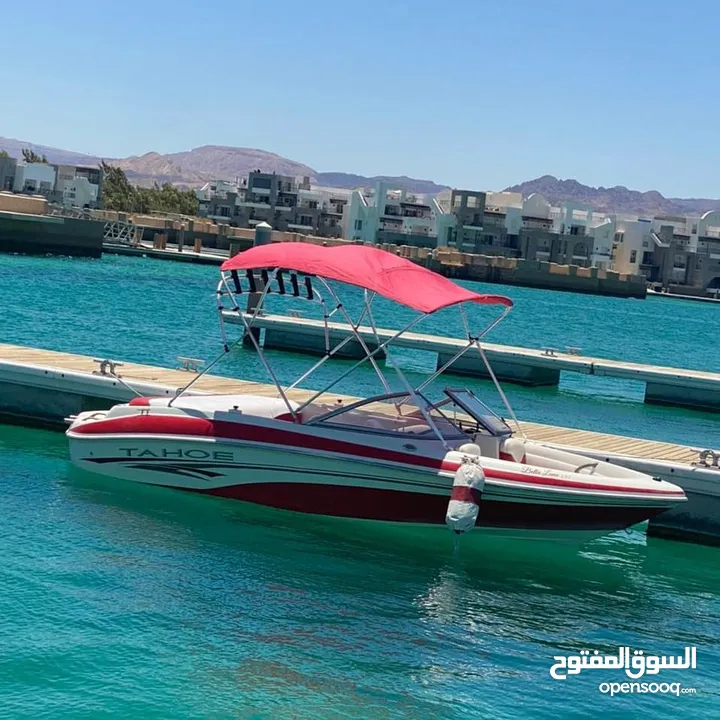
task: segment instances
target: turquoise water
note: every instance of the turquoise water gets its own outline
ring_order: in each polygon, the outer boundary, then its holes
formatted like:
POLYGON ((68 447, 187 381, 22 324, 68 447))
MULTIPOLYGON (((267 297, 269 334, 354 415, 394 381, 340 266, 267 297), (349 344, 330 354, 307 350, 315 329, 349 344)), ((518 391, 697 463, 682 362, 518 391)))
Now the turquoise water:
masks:
POLYGON ((0 611, 0 718, 547 718, 623 717, 718 718, 720 583, 717 550, 623 534, 589 544, 580 552, 488 544, 482 554, 454 553, 448 536, 438 549, 403 543, 401 537, 347 534, 334 525, 165 490, 110 483, 70 468, 62 434, 1 428, 3 518, 0 611), (685 646, 697 646, 698 669, 663 673, 660 680, 698 689, 696 696, 631 695, 611 698, 598 692, 599 683, 627 681, 623 673, 598 671, 555 682, 548 674, 555 654, 575 654, 584 647, 614 654, 620 644, 658 654, 680 654, 685 646))
MULTIPOLYGON (((71 467, 62 434, 0 426, 0 476, 3 518, 0 573, 0 718, 451 718, 718 717, 720 664, 720 572, 717 550, 622 533, 587 544, 580 550, 490 541, 474 554, 442 534, 432 546, 392 533, 380 535, 356 527, 98 478, 71 467), (587 648, 615 654, 621 644, 653 654, 680 654, 685 646, 697 646, 698 669, 663 673, 655 679, 698 689, 694 696, 630 695, 612 698, 598 691, 599 683, 629 681, 615 671, 592 671, 557 682, 548 675, 554 656, 587 648)), ((180 355, 210 358, 219 347, 212 295, 215 269, 122 258, 95 261, 0 256, 0 341, 169 365, 180 355)), ((523 345, 580 345, 587 354, 720 370, 712 329, 718 327, 717 307, 667 300, 629 301, 507 288, 517 307, 488 340, 523 345)), ((581 376, 564 379, 559 390, 541 392, 505 386, 523 418, 680 441, 717 441, 717 415, 644 406, 633 384, 588 382, 581 376)), ((264 380, 253 353, 237 349, 219 372, 264 380)), ((273 353, 285 381, 313 360, 273 353)), ((408 352, 401 361, 410 376, 426 368, 427 358, 408 352)), ((344 388, 359 395, 373 388, 366 372, 344 388)), ((403 318, 381 309, 377 322, 392 326, 403 318)), ((424 329, 452 328, 449 316, 424 329)), ((474 383, 483 394, 489 384, 474 383)))
MULTIPOLYGON (((217 268, 162 261, 109 256, 100 261, 56 258, 34 258, 0 255, 0 297, 10 299, 0 316, 0 341, 175 367, 178 355, 212 359, 221 349, 214 295, 217 268)), ((654 298, 641 301, 473 283, 478 290, 508 294, 516 304, 508 317, 488 335, 488 341, 532 347, 573 345, 594 356, 714 371, 720 371, 717 337, 720 330, 720 308, 710 304, 654 298)), ((718 414, 646 405, 642 401, 645 384, 564 372, 559 388, 529 389, 507 384, 504 388, 519 417, 527 420, 695 445, 718 445, 718 414)), ((238 348, 213 372, 268 382, 268 377, 252 350, 238 348)), ((283 353, 268 353, 282 382, 293 382, 315 359, 283 353)), ((411 381, 435 369, 433 355, 398 349, 397 353, 411 381)), ((460 336, 462 327, 457 310, 449 309, 425 321, 416 329, 460 336)), ((371 370, 365 368, 337 388, 350 394, 369 395, 381 390, 371 370)), ((376 322, 382 326, 399 327, 412 317, 412 313, 380 300, 375 307, 376 322)), ((489 381, 449 378, 449 384, 468 384, 496 405, 498 398, 489 381)), ((338 374, 339 361, 312 376, 306 386, 318 389, 338 374)), ((470 309, 472 328, 479 328, 497 311, 483 308, 470 309)), ((352 290, 342 295, 351 311, 358 308, 360 294, 352 290)), ((308 316, 317 306, 308 302, 299 305, 308 316)))

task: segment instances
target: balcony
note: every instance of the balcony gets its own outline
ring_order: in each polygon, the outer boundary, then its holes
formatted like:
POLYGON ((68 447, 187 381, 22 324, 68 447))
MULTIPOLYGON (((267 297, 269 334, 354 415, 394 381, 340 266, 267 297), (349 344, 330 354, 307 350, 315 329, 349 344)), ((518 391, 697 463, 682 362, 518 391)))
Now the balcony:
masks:
POLYGON ((429 211, 430 207, 426 202, 420 202, 417 198, 413 197, 409 197, 406 201, 401 201, 400 204, 402 206, 422 208, 427 208, 429 211))
POLYGON ((432 220, 432 213, 428 210, 415 210, 408 208, 403 208, 401 214, 402 217, 419 219, 432 220))
POLYGON ((415 228, 400 226, 392 226, 380 227, 379 230, 391 232, 397 234, 412 236, 435 237, 434 231, 427 227, 415 227, 415 228))
POLYGON ((530 231, 552 231, 552 222, 550 221, 545 222, 541 221, 533 221, 523 220, 523 229, 530 231))
POLYGON ((271 206, 268 202, 260 202, 250 200, 242 201, 237 204, 243 207, 262 209, 270 210, 271 206))

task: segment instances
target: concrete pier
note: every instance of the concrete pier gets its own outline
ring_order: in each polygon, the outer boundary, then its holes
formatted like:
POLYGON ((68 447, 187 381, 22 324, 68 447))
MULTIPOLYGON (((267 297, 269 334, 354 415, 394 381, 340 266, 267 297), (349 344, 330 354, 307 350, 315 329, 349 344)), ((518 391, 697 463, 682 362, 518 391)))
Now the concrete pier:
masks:
POLYGON ((0 251, 35 255, 44 254, 90 257, 101 257, 102 250, 104 223, 100 221, 14 212, 0 212, 0 251))
MULTIPOLYGON (((91 357, 24 347, 0 344, 0 422, 65 429, 64 419, 85 410, 101 410, 131 399, 136 394, 172 397, 194 377, 194 372, 124 362, 111 366, 91 357)), ((565 448, 662 477, 682 486, 688 496, 688 502, 653 519, 649 525, 652 534, 710 544, 720 544, 720 467, 704 466, 697 450, 680 445, 525 422, 521 426, 528 439, 555 447, 565 448)), ((206 375, 199 379, 190 394, 225 393, 246 393, 276 398, 278 392, 274 386, 224 377, 206 375)), ((296 388, 287 393, 291 399, 302 403, 312 395, 312 391, 296 388)), ((359 398, 332 393, 330 397, 348 404, 359 398)))
MULTIPOLYGON (((558 386, 560 379, 560 370, 556 368, 530 365, 524 362, 517 362, 502 360, 489 360, 493 372, 499 380, 533 387, 542 386, 558 386)), ((467 354, 454 362, 448 371, 455 375, 487 378, 491 377, 484 363, 475 350, 467 354)), ((452 353, 439 353, 436 365, 438 369, 452 358, 452 353)))
MULTIPOLYGON (((707 410, 720 410, 720 373, 716 373, 635 363, 583 356, 551 348, 537 349, 481 343, 494 373, 500 380, 531 386, 557 386, 562 372, 570 372, 646 382, 645 402, 707 410)), ((254 319, 255 327, 265 329, 266 336, 272 338, 270 347, 321 355, 325 353, 323 321, 280 315, 264 314, 254 319)), ((437 368, 445 363, 465 344, 462 340, 418 333, 408 332, 392 342, 394 346, 426 351, 437 355, 437 368)), ((446 371, 453 374, 487 378, 489 374, 484 363, 476 350, 472 349, 446 371)), ((349 326, 339 323, 329 323, 331 335, 336 342, 349 334, 349 326)), ((370 327, 359 327, 359 333, 368 344, 377 347, 376 336, 370 327)), ((393 336, 395 331, 386 329, 378 329, 377 334, 381 342, 393 336)), ((242 324, 240 320, 233 312, 225 311, 224 316, 228 323, 242 324)), ((358 344, 353 348, 348 348, 348 357, 363 357, 358 344)))
MULTIPOLYGON (((299 335, 295 332, 282 329, 265 329, 264 338, 262 344, 264 348, 286 350, 304 354, 324 356, 326 352, 325 334, 315 332, 299 335)), ((360 343, 352 339, 333 356, 340 359, 361 359, 366 354, 360 343)), ((346 331, 332 330, 328 333, 330 350, 347 336, 346 331)), ((378 345, 376 341, 363 338, 370 352, 377 350, 378 345)), ((385 359, 385 351, 379 351, 374 357, 378 359, 385 359)))
POLYGON ((712 410, 720 409, 720 385, 714 389, 708 385, 699 385, 695 387, 691 387, 686 384, 675 385, 646 381, 645 402, 651 404, 689 407, 712 410))

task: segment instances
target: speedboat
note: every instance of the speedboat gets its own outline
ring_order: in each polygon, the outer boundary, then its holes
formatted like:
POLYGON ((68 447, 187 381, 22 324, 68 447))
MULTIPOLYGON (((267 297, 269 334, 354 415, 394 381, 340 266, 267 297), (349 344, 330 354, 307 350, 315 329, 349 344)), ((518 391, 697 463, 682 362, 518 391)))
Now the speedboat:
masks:
POLYGON ((138 397, 105 411, 88 411, 73 417, 67 433, 72 461, 81 468, 116 478, 238 500, 301 513, 418 528, 480 531, 502 536, 584 539, 637 525, 687 500, 682 489, 671 483, 622 467, 527 440, 486 358, 480 339, 508 313, 513 303, 503 296, 478 294, 412 262, 375 248, 357 245, 328 248, 303 243, 281 243, 254 247, 224 262, 216 294, 223 339, 222 358, 231 350, 223 320, 231 312, 244 327, 241 338, 254 346, 275 388, 274 397, 257 394, 207 395, 190 390, 201 373, 173 398, 138 397), (352 333, 332 347, 326 331, 327 353, 289 388, 281 386, 264 353, 253 321, 270 295, 320 303, 326 324, 336 314, 345 318, 352 333), (467 331, 467 344, 419 386, 413 387, 391 355, 392 342, 430 314, 457 305, 467 331), (447 387, 433 393, 431 386, 457 358, 472 350, 482 358, 508 412, 496 414, 470 389, 447 387), (419 313, 404 329, 370 348, 357 329, 363 321, 375 328, 371 305, 377 294, 419 313), (364 357, 318 392, 300 390, 298 386, 351 340, 364 350, 364 357), (363 363, 372 365, 384 392, 364 400, 333 396, 332 388, 363 363), (479 333, 472 334, 464 307, 468 304, 499 306, 502 312, 479 333), (338 295, 338 282, 361 287, 364 300, 361 315, 354 322, 338 295), (385 368, 394 368, 402 389, 393 390, 377 358, 382 352, 385 368), (241 296, 249 297, 251 314, 239 308, 241 296))

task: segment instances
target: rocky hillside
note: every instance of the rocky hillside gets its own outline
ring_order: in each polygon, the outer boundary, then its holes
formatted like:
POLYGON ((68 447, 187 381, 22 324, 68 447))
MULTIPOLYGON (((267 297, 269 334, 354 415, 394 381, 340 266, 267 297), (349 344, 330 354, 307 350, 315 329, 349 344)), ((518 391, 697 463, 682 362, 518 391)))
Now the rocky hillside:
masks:
POLYGON ((618 186, 608 188, 587 186, 573 179, 562 180, 550 175, 544 176, 506 188, 507 191, 520 192, 525 196, 535 193, 541 194, 555 205, 568 201, 585 203, 600 211, 635 214, 643 216, 651 216, 665 214, 682 214, 702 213, 708 210, 720 209, 720 200, 690 198, 692 199, 667 198, 657 191, 642 192, 618 186))
POLYGON ((312 176, 316 174, 313 169, 305 165, 269 152, 254 149, 218 146, 203 146, 189 151, 162 155, 154 152, 113 161, 126 171, 128 178, 143 184, 154 181, 188 185, 199 185, 211 179, 233 179, 244 176, 255 169, 295 176, 312 176))
POLYGON ((22 157, 22 149, 27 148, 35 151, 37 154, 46 156, 49 162, 61 164, 80 164, 96 165, 99 161, 98 157, 86 154, 64 150, 53 147, 41 145, 34 143, 8 138, 0 137, 0 151, 5 150, 10 156, 18 158, 22 157))
POLYGON ((339 172, 324 172, 314 174, 318 184, 330 187, 352 189, 360 187, 372 187, 378 182, 386 182, 398 188, 402 188, 414 193, 426 195, 435 195, 447 189, 448 186, 439 185, 432 181, 412 178, 405 176, 375 176, 371 177, 339 172))
MULTIPOLYGON (((439 195, 441 199, 448 195, 448 187, 431 181, 401 176, 377 176, 371 177, 341 172, 319 172, 307 165, 264 150, 236 147, 208 145, 184 152, 165 154, 151 152, 143 155, 117 159, 105 158, 109 163, 122 166, 131 182, 141 185, 167 182, 186 187, 197 187, 212 179, 236 179, 255 169, 295 176, 309 176, 313 182, 326 186, 351 189, 372 186, 380 180, 415 193, 439 195)), ((660 214, 692 214, 720 208, 720 200, 699 198, 667 198, 657 191, 642 192, 618 186, 608 188, 586 186, 574 179, 562 180, 550 175, 543 176, 505 189, 528 195, 539 192, 555 205, 568 201, 574 201, 588 204, 600 211, 626 213, 648 216, 660 214)), ((0 137, 0 150, 6 150, 11 156, 20 157, 23 148, 29 148, 57 163, 97 165, 102 159, 98 156, 69 151, 19 140, 0 137)))
MULTIPOLYGON (((120 166, 126 173, 129 180, 140 185, 168 182, 181 186, 195 187, 213 179, 233 180, 257 169, 268 172, 294 176, 309 176, 313 182, 327 186, 350 189, 374 185, 379 179, 407 189, 412 192, 434 194, 446 187, 430 181, 404 177, 371 177, 339 172, 321 173, 304 164, 267 151, 248 148, 209 145, 178 153, 163 154, 152 152, 143 155, 124 158, 103 158, 109 163, 120 166)), ((5 150, 14 157, 20 157, 23 148, 30 148, 47 157, 50 162, 59 163, 96 165, 102 159, 98 156, 72 152, 19 140, 0 137, 0 150, 5 150)))

